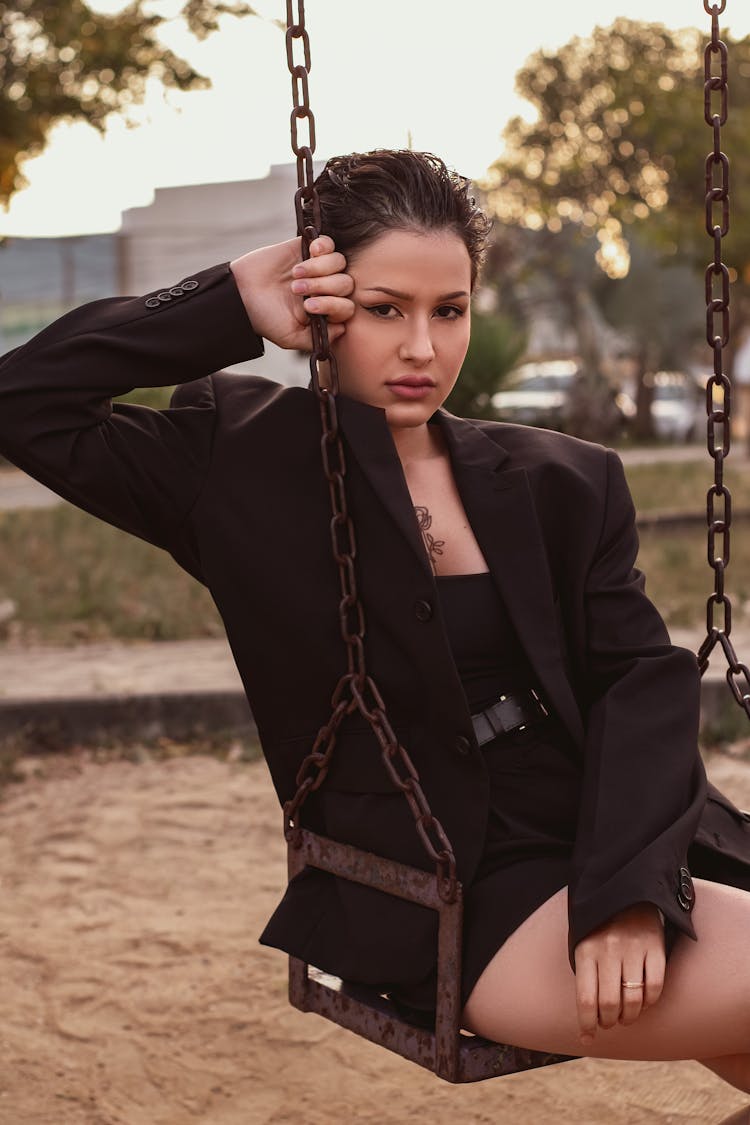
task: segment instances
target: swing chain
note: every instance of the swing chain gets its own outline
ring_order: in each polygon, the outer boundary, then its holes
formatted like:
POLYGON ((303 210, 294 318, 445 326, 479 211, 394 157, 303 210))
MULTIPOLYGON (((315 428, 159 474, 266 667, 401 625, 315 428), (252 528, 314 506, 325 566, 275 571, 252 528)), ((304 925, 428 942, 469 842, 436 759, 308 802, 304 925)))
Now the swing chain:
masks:
POLYGON ((732 606, 724 588, 725 572, 730 558, 731 496, 723 481, 724 461, 730 451, 731 383, 724 370, 724 351, 730 340, 730 272, 723 260, 723 239, 730 231, 729 159, 721 149, 721 130, 728 120, 728 48, 720 38, 719 17, 725 10, 726 0, 715 3, 704 0, 704 9, 711 17, 711 39, 704 50, 704 119, 713 132, 713 147, 705 160, 705 207, 706 231, 713 244, 713 259, 706 268, 705 281, 707 343, 713 352, 714 370, 706 385, 707 437, 708 451, 714 461, 714 482, 707 493, 708 563, 714 572, 714 590, 707 600, 706 637, 697 655, 701 676, 708 666, 709 656, 718 643, 728 663, 727 682, 737 703, 750 715, 750 669, 739 661, 730 637, 732 622, 732 606), (714 60, 718 55, 718 73, 714 73, 714 60))
MULTIPOLYGON (((296 776, 297 793, 284 804, 284 833, 288 843, 298 847, 301 841, 300 810, 309 793, 321 787, 331 763, 339 727, 345 716, 357 709, 370 725, 381 748, 384 765, 394 785, 404 794, 415 820, 417 832, 431 861, 435 864, 440 898, 453 903, 458 892, 454 851, 440 822, 433 814, 419 782, 419 774, 388 720, 384 701, 372 677, 367 672, 364 647, 365 617, 357 586, 355 568, 356 538, 345 489, 346 462, 337 413, 338 373, 334 354, 330 351, 326 316, 310 315, 313 348, 310 356, 311 384, 319 404, 322 431, 321 452, 324 473, 329 486, 332 515, 330 529, 333 558, 339 570, 341 597, 339 604, 340 631, 347 650, 347 669, 333 691, 331 716, 318 732, 310 752, 303 760, 296 776), (320 385, 320 363, 328 363, 331 388, 320 385)), ((287 0, 286 52, 292 83, 291 145, 297 160, 297 186, 295 208, 303 260, 310 257, 310 243, 319 235, 321 226, 320 202, 314 183, 315 118, 309 104, 310 43, 305 24, 304 0, 287 0), (307 143, 300 143, 300 124, 305 122, 307 130, 307 143), (302 59, 295 62, 295 43, 298 39, 302 45, 302 59)))

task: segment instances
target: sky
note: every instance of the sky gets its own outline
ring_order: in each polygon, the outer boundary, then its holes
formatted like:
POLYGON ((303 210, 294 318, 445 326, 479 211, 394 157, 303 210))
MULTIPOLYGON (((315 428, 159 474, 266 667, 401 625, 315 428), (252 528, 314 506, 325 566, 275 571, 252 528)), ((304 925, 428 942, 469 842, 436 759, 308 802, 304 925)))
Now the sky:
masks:
MULTIPOLYGON (((316 158, 377 147, 408 147, 436 152, 460 172, 478 179, 502 150, 501 132, 511 116, 530 114, 530 107, 514 93, 514 74, 535 49, 555 50, 575 35, 585 36, 597 25, 608 26, 618 17, 711 29, 701 0, 529 0, 375 0, 305 0, 306 20, 311 38, 310 98, 317 125, 316 158)), ((252 0, 262 19, 222 17, 220 30, 201 44, 175 19, 162 27, 162 41, 213 80, 212 90, 166 93, 154 82, 144 106, 132 112, 139 126, 128 129, 121 119, 112 119, 103 138, 87 124, 58 124, 45 152, 24 166, 29 186, 13 198, 9 212, 0 211, 0 235, 36 237, 118 230, 122 210, 150 203, 155 187, 264 177, 270 165, 292 160, 289 144, 290 85, 283 34, 270 20, 285 18, 285 0, 252 0)), ((750 4, 745 0, 728 0, 722 26, 737 37, 750 34, 750 4)), ((167 16, 178 12, 181 0, 151 0, 151 10, 167 16)), ((95 11, 110 12, 123 6, 122 0, 88 0, 95 11)))

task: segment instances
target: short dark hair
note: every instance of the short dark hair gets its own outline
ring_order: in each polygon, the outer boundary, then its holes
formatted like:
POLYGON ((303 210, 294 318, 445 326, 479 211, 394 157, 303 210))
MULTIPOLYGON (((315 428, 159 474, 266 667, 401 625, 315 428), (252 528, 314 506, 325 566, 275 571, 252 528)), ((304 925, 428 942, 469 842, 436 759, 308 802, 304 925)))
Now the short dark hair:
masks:
POLYGON ((383 234, 393 230, 419 231, 452 230, 464 241, 471 261, 472 290, 484 259, 491 221, 469 193, 470 180, 447 167, 443 160, 431 153, 408 150, 377 149, 369 152, 349 154, 330 158, 315 181, 321 208, 321 232, 333 238, 337 248, 346 256, 351 256, 383 234))

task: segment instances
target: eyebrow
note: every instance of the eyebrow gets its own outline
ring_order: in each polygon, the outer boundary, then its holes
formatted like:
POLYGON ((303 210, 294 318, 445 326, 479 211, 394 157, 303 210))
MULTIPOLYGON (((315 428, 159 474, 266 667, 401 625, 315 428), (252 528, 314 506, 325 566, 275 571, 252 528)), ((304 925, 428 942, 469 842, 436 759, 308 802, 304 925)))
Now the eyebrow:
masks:
MULTIPOLYGON (((365 287, 363 291, 370 292, 381 292, 398 298, 407 301, 413 300, 412 296, 390 288, 382 286, 373 286, 371 287, 365 287)), ((437 300, 444 301, 464 297, 468 297, 469 293, 465 291, 456 291, 442 295, 437 300)))

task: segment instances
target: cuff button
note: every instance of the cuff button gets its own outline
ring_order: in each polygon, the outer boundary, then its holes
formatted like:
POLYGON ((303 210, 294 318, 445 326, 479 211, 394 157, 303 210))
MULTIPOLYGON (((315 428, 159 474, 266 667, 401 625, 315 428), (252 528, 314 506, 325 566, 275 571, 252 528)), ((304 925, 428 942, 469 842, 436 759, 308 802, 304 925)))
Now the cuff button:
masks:
POLYGON ((173 299, 169 292, 160 292, 158 295, 158 300, 165 303, 169 302, 173 299))
POLYGON ((180 287, 185 291, 190 291, 195 289, 200 285, 196 280, 190 279, 180 283, 180 287))
POLYGON ((680 867, 679 874, 680 881, 676 896, 678 904, 684 911, 689 912, 693 909, 695 898, 694 885, 689 870, 685 867, 680 867))
POLYGON ((146 307, 152 308, 159 307, 161 303, 157 297, 150 297, 145 302, 146 307))
POLYGON ((169 293, 174 297, 178 297, 184 295, 185 289, 181 286, 177 286, 170 288, 169 293))
POLYGON ((414 603, 414 612, 417 620, 424 623, 429 621, 433 615, 433 609, 431 604, 428 600, 420 599, 414 603))
POLYGON ((463 757, 468 756, 471 752, 471 744, 468 738, 460 734, 455 741, 455 749, 458 754, 463 757))

